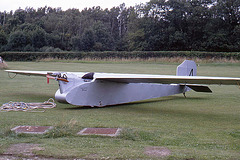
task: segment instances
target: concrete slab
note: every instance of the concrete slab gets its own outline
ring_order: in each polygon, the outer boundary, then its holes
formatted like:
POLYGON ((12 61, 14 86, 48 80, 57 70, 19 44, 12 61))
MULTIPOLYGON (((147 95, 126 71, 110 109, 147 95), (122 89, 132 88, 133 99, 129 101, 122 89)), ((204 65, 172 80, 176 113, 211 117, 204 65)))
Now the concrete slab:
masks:
POLYGON ((96 135, 107 136, 114 137, 118 135, 119 135, 119 134, 121 130, 120 128, 85 128, 79 132, 78 131, 78 135, 96 135))
POLYGON ((35 134, 43 134, 47 132, 52 129, 54 128, 51 126, 18 126, 10 130, 13 131, 16 133, 20 133, 35 134))

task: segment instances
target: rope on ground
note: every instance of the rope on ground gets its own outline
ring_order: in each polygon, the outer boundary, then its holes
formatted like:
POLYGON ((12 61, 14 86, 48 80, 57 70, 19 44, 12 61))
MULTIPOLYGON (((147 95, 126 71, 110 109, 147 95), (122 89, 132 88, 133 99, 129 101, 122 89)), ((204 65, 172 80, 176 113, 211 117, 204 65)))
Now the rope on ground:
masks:
POLYGON ((0 112, 16 111, 33 112, 45 112, 45 109, 55 108, 56 107, 56 103, 54 102, 53 98, 48 99, 50 100, 43 102, 45 103, 33 103, 17 102, 13 102, 11 101, 2 105, 0 108, 0 112), (35 111, 38 109, 43 109, 43 111, 35 111))

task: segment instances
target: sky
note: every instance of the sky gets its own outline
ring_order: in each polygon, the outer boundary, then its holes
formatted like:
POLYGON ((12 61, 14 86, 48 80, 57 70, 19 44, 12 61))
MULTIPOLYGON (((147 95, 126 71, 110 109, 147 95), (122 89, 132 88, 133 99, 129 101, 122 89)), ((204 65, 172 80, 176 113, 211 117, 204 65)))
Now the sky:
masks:
POLYGON ((106 8, 110 8, 109 9, 115 6, 119 6, 120 4, 125 3, 127 7, 128 6, 134 6, 137 4, 149 2, 151 0, 1 0, 0 5, 0 11, 3 12, 5 11, 8 12, 12 10, 14 11, 20 7, 21 9, 25 9, 27 7, 32 7, 35 9, 42 7, 47 6, 55 8, 60 7, 63 9, 61 10, 66 10, 70 8, 76 8, 80 10, 81 10, 87 7, 87 8, 95 6, 99 6, 104 9, 106 8))

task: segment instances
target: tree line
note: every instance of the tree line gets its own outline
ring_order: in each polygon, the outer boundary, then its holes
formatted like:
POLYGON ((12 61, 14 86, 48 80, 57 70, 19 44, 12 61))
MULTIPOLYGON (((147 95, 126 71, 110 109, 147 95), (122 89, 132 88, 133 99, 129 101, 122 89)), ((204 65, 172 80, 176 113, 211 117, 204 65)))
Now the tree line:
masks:
POLYGON ((81 10, 75 9, 69 9, 64 12, 61 8, 43 7, 36 9, 28 7, 24 9, 18 9, 14 11, 6 12, 0 12, 0 51, 36 51, 48 52, 71 51, 165 51, 178 50, 193 51, 240 51, 240 0, 151 0, 144 4, 139 4, 135 6, 127 7, 123 4, 109 9, 103 9, 98 6, 81 10))

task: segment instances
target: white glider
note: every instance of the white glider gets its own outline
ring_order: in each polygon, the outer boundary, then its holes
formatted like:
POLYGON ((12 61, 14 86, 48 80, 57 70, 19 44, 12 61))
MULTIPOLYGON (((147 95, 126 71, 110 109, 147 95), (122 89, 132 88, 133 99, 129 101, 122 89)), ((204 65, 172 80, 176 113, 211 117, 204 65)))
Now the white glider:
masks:
POLYGON ((182 93, 184 94, 191 89, 197 92, 213 92, 206 86, 202 86, 205 84, 234 85, 240 85, 240 78, 226 77, 216 77, 196 76, 197 68, 194 61, 186 60, 177 67, 177 74, 172 76, 166 75, 133 74, 123 74, 105 73, 67 72, 45 71, 30 71, 10 70, 6 70, 6 72, 26 75, 43 76, 48 78, 46 79, 55 79, 59 84, 59 88, 55 95, 55 99, 60 102, 72 104, 72 105, 83 106, 101 107, 110 105, 114 105, 137 101, 182 93))

